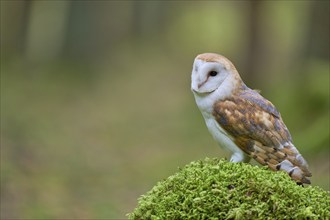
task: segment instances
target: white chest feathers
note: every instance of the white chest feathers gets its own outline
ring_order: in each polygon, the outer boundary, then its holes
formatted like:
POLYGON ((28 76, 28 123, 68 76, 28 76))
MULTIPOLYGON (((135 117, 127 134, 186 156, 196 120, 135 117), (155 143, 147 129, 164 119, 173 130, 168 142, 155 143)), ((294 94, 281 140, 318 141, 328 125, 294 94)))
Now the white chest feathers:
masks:
MULTIPOLYGON (((207 127, 212 136, 220 146, 221 147, 228 150, 233 153, 230 160, 233 162, 246 161, 250 160, 249 159, 249 157, 235 144, 233 140, 227 133, 218 123, 210 111, 205 111, 205 109, 200 109, 203 116, 207 127)), ((197 98, 196 101, 199 108, 200 106, 198 104, 197 98)), ((200 107, 205 107, 204 105, 200 107)))

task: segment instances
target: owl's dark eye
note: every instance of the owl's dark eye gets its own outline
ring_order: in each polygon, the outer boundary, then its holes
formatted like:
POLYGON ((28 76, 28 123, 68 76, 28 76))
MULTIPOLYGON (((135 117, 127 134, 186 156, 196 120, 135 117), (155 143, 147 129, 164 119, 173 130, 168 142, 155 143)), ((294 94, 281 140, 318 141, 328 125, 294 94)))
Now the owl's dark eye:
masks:
POLYGON ((217 75, 219 73, 216 71, 210 71, 209 74, 209 76, 213 77, 217 75))

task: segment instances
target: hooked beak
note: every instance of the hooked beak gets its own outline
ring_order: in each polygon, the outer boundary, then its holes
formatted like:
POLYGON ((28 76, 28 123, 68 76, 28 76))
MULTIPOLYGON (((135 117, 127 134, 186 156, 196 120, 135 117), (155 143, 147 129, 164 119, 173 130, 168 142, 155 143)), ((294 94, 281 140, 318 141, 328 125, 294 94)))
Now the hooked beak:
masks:
POLYGON ((200 89, 207 81, 209 77, 207 77, 206 80, 198 84, 198 89, 200 89))

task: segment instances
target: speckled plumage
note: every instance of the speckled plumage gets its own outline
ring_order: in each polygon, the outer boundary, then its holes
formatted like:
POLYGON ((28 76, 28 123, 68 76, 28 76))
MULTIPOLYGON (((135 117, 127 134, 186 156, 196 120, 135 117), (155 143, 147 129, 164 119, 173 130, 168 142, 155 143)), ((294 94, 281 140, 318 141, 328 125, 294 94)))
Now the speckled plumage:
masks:
POLYGON ((220 55, 211 53, 198 55, 195 60, 192 76, 192 89, 194 93, 197 104, 201 111, 210 132, 220 145, 232 151, 233 155, 231 161, 235 162, 244 161, 248 161, 249 157, 254 159, 262 165, 266 165, 273 170, 285 170, 297 183, 310 183, 309 177, 311 176, 307 163, 292 143, 292 138, 279 113, 271 102, 268 101, 257 92, 247 87, 241 79, 234 65, 226 58, 220 55), (214 77, 209 73, 213 71, 218 72, 214 77))

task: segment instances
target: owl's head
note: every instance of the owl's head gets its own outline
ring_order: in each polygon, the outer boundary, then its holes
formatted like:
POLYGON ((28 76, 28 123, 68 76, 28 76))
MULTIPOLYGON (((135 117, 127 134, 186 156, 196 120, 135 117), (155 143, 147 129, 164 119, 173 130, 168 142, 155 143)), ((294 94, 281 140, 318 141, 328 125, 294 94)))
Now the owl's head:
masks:
POLYGON ((211 93, 219 89, 228 90, 232 90, 237 84, 241 80, 237 71, 233 64, 229 60, 223 56, 213 53, 205 53, 197 56, 194 61, 191 79, 192 80, 191 84, 191 88, 194 93, 200 94, 204 94, 211 93))

